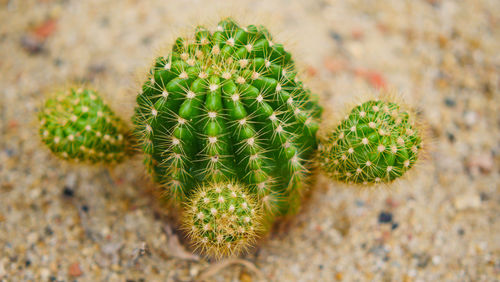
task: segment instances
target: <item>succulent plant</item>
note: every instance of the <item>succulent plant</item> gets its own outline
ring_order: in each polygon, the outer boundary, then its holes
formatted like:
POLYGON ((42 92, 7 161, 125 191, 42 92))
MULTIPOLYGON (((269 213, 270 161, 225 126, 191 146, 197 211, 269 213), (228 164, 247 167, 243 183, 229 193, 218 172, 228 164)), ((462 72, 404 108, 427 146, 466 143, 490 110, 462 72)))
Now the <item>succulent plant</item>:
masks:
POLYGON ((198 27, 193 38, 178 38, 170 54, 157 58, 138 97, 135 118, 136 130, 143 149, 147 156, 146 162, 154 173, 155 177, 172 197, 181 201, 190 196, 197 186, 207 183, 237 181, 246 187, 262 201, 265 212, 272 214, 285 214, 297 207, 289 205, 300 190, 308 170, 308 162, 317 146, 315 134, 318 128, 317 119, 322 111, 299 80, 290 53, 286 52, 282 45, 273 42, 266 28, 256 26, 240 27, 233 20, 227 19, 220 22, 216 31, 212 33, 202 27, 198 27))
POLYGON ((157 58, 138 97, 134 120, 138 139, 146 156, 146 163, 169 197, 182 203, 200 197, 198 188, 234 183, 259 200, 259 210, 267 220, 272 221, 275 216, 290 214, 297 209, 311 160, 317 147, 316 133, 321 109, 310 93, 297 78, 294 62, 282 44, 274 43, 270 34, 264 27, 251 25, 242 28, 229 18, 219 22, 216 32, 211 32, 201 26, 197 28, 193 38, 177 38, 170 54, 157 58))
POLYGON ((417 162, 422 146, 421 133, 413 118, 408 111, 404 110, 396 103, 379 100, 370 100, 354 108, 328 137, 327 141, 322 143, 319 152, 320 163, 324 171, 335 179, 350 183, 368 184, 390 182, 400 177, 417 162))
POLYGON ((62 158, 94 163, 100 162, 107 163, 114 163, 119 162, 127 156, 131 149, 131 144, 127 127, 123 121, 114 114, 95 91, 83 88, 72 88, 66 91, 59 92, 52 98, 47 99, 39 115, 40 125, 39 131, 43 141, 53 153, 62 158))
POLYGON ((193 197, 189 199, 188 207, 184 216, 184 226, 196 247, 202 250, 203 252, 215 257, 220 257, 241 251, 249 247, 256 239, 258 231, 262 229, 262 219, 259 218, 258 205, 256 198, 245 191, 245 188, 234 182, 226 182, 224 183, 213 183, 199 187, 193 197))

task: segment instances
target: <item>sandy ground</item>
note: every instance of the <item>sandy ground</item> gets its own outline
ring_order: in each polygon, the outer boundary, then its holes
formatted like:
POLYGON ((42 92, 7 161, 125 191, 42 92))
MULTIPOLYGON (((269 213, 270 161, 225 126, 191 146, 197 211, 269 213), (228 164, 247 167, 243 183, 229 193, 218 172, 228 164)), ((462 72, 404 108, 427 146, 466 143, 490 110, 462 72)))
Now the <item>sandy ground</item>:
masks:
POLYGON ((244 257, 246 266, 235 260, 215 264, 184 251, 174 227, 168 224, 169 212, 158 208, 146 188, 151 186, 138 158, 112 169, 76 166, 56 160, 40 143, 37 133, 36 112, 47 89, 73 81, 90 83, 107 95, 125 117, 129 116, 137 90, 136 72, 147 67, 160 44, 193 24, 194 19, 217 19, 217 11, 227 10, 222 4, 211 1, 89 0, 0 0, 0 280, 11 281, 195 281, 205 277, 218 281, 333 281, 496 281, 500 280, 500 114, 500 5, 496 0, 361 1, 238 1, 234 5, 250 24, 272 21, 271 29, 292 48, 310 88, 321 95, 325 105, 335 113, 343 111, 344 105, 379 88, 395 89, 408 102, 416 106, 422 118, 429 122, 432 149, 428 159, 412 177, 387 190, 361 192, 321 177, 314 189, 311 201, 283 231, 274 232, 252 252, 244 257))

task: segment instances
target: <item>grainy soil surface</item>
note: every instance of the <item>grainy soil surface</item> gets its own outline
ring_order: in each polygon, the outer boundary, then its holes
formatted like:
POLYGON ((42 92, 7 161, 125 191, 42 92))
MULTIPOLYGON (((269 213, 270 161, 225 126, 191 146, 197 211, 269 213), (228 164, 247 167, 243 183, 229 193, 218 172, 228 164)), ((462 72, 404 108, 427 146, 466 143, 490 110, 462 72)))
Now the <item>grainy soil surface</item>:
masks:
POLYGON ((221 1, 86 0, 0 0, 0 281, 197 281, 203 279, 218 281, 500 281, 500 77, 500 3, 496 0, 488 0, 298 1, 234 1, 232 7, 245 23, 265 23, 291 49, 310 88, 321 96, 324 107, 334 114, 343 113, 346 105, 380 89, 390 89, 417 108, 419 116, 429 124, 428 157, 411 177, 385 189, 363 191, 319 177, 310 200, 296 217, 281 225, 241 260, 211 261, 193 255, 170 219, 171 212, 159 205, 149 192, 154 186, 146 175, 139 156, 113 168, 81 166, 57 160, 39 141, 36 116, 43 97, 51 89, 72 82, 87 82, 105 94, 113 106, 128 121, 139 87, 136 73, 148 67, 161 44, 202 20, 217 20, 219 13, 231 14, 221 1))

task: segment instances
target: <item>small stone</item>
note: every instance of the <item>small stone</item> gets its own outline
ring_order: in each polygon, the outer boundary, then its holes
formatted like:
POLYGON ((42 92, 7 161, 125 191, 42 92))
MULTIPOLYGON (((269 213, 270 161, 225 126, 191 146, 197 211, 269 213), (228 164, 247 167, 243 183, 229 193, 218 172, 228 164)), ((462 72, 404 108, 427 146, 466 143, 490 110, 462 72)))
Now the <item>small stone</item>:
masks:
POLYGON ((487 153, 483 153, 483 154, 472 156, 467 163, 468 168, 470 169, 472 173, 477 174, 477 172, 480 172, 484 174, 488 174, 492 171, 494 163, 492 154, 487 153))
POLYGON ((445 97, 445 102, 446 106, 450 107, 454 107, 456 105, 456 101, 452 98, 448 97, 446 99, 445 97))
POLYGON ((197 266, 193 266, 189 269, 189 273, 191 277, 196 277, 198 274, 200 270, 197 266))
POLYGON ((462 211, 462 210, 478 208, 481 206, 481 200, 480 196, 476 193, 466 193, 456 197, 454 201, 454 205, 457 210, 462 211))
POLYGON ((392 213, 388 212, 381 212, 379 215, 378 219, 379 223, 391 223, 392 221, 392 213))
POLYGON ((239 276, 239 281, 244 282, 250 282, 252 281, 252 277, 251 276, 248 272, 244 271, 242 271, 239 276))
POLYGON ((70 265, 68 269, 68 274, 73 277, 78 277, 82 275, 83 275, 83 273, 80 267, 79 263, 74 263, 70 265))
POLYGON ((65 186, 63 190, 63 196, 68 197, 72 197, 74 196, 74 192, 73 189, 67 186, 65 186))
POLYGON ((40 275, 42 279, 42 280, 46 281, 49 277, 50 276, 50 272, 49 269, 45 268, 42 268, 40 271, 40 275))
POLYGON ((473 111, 466 111, 464 115, 464 120, 466 124, 466 125, 470 126, 474 125, 477 121, 478 117, 477 113, 473 111))

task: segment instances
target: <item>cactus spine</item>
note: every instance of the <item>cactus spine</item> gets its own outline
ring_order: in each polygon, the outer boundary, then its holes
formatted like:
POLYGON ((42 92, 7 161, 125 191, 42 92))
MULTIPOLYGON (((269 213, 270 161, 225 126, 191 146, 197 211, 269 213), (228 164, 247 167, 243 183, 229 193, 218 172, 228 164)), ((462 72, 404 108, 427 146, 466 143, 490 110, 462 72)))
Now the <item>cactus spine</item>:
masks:
POLYGON ((129 134, 126 126, 122 120, 116 116, 95 91, 82 88, 72 88, 65 92, 58 92, 55 96, 46 101, 39 115, 40 125, 40 133, 42 140, 50 149, 53 153, 62 158, 94 163, 100 162, 105 163, 117 163, 124 159, 131 149, 129 134))
POLYGON ((377 100, 370 100, 354 108, 328 137, 319 150, 320 163, 324 171, 333 178, 342 181, 349 183, 369 184, 386 182, 390 182, 400 177, 415 164, 419 157, 422 146, 421 133, 409 112, 403 109, 396 103, 377 100))

